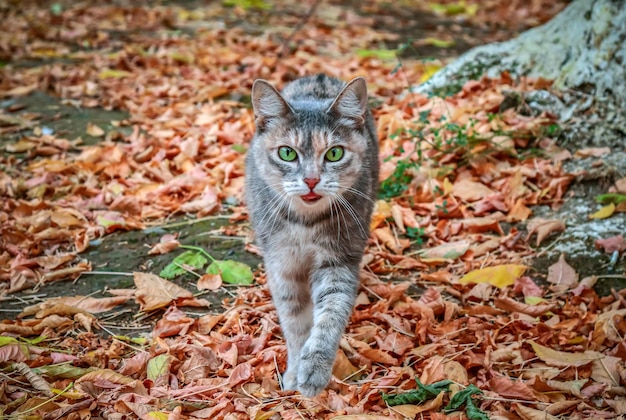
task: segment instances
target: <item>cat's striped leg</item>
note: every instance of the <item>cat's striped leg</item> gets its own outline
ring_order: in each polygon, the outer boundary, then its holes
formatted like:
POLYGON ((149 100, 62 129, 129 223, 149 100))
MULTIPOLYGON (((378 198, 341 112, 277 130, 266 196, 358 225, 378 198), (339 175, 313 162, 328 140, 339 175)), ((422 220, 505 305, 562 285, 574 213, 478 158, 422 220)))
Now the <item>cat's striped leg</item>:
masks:
POLYGON ((268 281, 284 337, 286 341, 288 358, 287 369, 283 375, 283 390, 296 390, 298 370, 301 350, 311 331, 313 323, 313 311, 308 282, 305 278, 295 279, 287 277, 283 271, 277 267, 273 272, 268 269, 268 281))
POLYGON ((305 343, 300 354, 299 367, 297 377, 297 388, 304 395, 310 397, 317 395, 328 385, 332 375, 332 371, 339 343, 353 309, 359 281, 358 266, 350 267, 343 265, 338 265, 334 262, 323 263, 312 275, 312 291, 314 306, 314 322, 310 337, 305 343))

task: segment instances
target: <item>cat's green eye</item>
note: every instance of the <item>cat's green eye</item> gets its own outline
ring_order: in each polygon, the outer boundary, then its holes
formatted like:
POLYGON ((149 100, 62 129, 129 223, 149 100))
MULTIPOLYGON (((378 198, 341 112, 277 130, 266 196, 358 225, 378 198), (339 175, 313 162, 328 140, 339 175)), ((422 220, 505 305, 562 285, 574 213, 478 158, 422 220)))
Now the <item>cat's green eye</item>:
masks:
POLYGON ((297 157, 297 153, 292 148, 285 146, 279 148, 278 153, 280 158, 285 161, 289 162, 294 161, 297 157))
POLYGON ((343 147, 338 146, 334 146, 336 147, 333 147, 327 151, 325 156, 326 160, 330 161, 331 162, 336 162, 340 160, 344 155, 344 151, 343 147))

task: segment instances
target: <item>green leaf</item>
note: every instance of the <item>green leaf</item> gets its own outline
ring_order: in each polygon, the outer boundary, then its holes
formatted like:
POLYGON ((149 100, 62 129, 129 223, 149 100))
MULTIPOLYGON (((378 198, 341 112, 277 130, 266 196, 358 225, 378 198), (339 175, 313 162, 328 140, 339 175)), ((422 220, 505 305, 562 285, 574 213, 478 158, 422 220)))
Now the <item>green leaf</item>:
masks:
POLYGON ((160 272, 159 276, 165 279, 171 279, 187 272, 183 266, 185 265, 193 268, 200 269, 204 267, 208 261, 206 257, 199 252, 189 250, 191 251, 186 251, 178 256, 160 272))
POLYGON ((7 336, 0 336, 0 347, 10 344, 19 344, 19 342, 16 338, 7 336))
POLYGON ((233 150, 239 153, 245 153, 247 150, 248 149, 244 146, 240 144, 233 144, 231 147, 233 150))
POLYGON ((170 356, 166 354, 161 354, 149 360, 147 367, 147 378, 154 381, 160 377, 169 373, 169 368, 171 360, 170 356))
POLYGON ((478 388, 475 385, 471 384, 464 389, 456 393, 451 399, 448 405, 443 409, 446 411, 455 411, 464 404, 471 403, 471 396, 475 394, 482 394, 482 391, 478 388))
POLYGON ((357 51, 357 55, 364 58, 374 57, 379 59, 384 60, 396 59, 397 54, 397 50, 375 49, 361 49, 357 51))
POLYGON ((466 404, 466 414, 469 420, 489 420, 489 415, 475 406, 472 399, 468 397, 466 404))
POLYGON ((224 282, 230 284, 244 284, 248 285, 253 283, 253 274, 250 268, 247 264, 230 260, 216 260, 207 268, 206 273, 211 274, 220 274, 224 282))
POLYGON ((608 203, 618 204, 622 202, 626 202, 626 194, 612 193, 607 193, 609 194, 604 194, 596 196, 596 202, 604 204, 610 204, 608 203))
POLYGON ((449 387, 453 382, 449 380, 440 381, 429 385, 425 385, 416 377, 416 381, 418 389, 401 394, 383 394, 383 400, 390 406, 409 404, 418 404, 430 399, 435 398, 441 391, 448 391, 449 387))

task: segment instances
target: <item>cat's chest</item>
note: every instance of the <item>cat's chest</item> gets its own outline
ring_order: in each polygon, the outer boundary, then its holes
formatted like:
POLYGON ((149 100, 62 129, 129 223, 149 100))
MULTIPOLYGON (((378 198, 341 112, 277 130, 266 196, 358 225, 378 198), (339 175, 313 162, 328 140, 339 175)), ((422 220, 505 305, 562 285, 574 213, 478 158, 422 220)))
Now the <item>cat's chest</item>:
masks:
POLYGON ((324 231, 317 226, 305 226, 295 223, 287 223, 280 231, 271 236, 269 247, 279 250, 285 255, 299 259, 321 254, 328 252, 328 245, 324 231))

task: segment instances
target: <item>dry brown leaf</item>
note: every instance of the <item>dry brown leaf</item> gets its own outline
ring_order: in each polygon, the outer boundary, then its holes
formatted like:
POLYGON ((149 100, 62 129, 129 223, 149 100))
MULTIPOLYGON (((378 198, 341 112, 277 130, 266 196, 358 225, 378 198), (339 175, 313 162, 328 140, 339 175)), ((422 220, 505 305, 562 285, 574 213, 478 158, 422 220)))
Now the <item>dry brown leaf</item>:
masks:
POLYGON ((90 122, 87 124, 86 133, 89 135, 95 137, 100 137, 104 136, 105 133, 103 129, 96 125, 90 122))
POLYGON ((536 246, 539 246, 547 237, 553 233, 563 232, 566 227, 564 223, 560 220, 551 220, 536 218, 530 221, 527 226, 528 234, 526 239, 527 241, 535 234, 537 235, 536 242, 536 246))
POLYGON ((204 274, 198 279, 197 286, 197 290, 215 290, 219 289, 222 285, 222 279, 220 274, 204 274))
POLYGON ((183 297, 193 298, 193 294, 185 289, 182 288, 173 283, 159 277, 153 274, 137 272, 133 273, 135 284, 137 288, 135 295, 142 311, 151 311, 166 306, 177 299, 183 297))
POLYGON ((579 278, 577 273, 565 260, 565 255, 561 254, 557 262, 548 268, 548 272, 547 281, 555 285, 555 289, 561 291, 567 290, 575 287, 578 283, 579 278))
POLYGON ((520 415, 523 420, 559 420, 559 418, 546 412, 545 410, 541 410, 535 409, 522 405, 516 402, 513 406, 516 413, 520 415))
POLYGON ((618 235, 603 239, 596 239, 595 244, 596 249, 603 249, 607 253, 619 252, 620 254, 626 250, 626 242, 624 239, 623 235, 618 235))
POLYGON ((406 418, 416 418, 417 414, 423 413, 427 411, 438 411, 443 404, 443 398, 447 392, 440 392, 436 397, 427 401, 422 404, 418 405, 407 404, 403 405, 399 405, 390 407, 392 411, 398 413, 406 418))
POLYGON ((468 202, 476 201, 484 198, 494 193, 494 191, 480 182, 473 181, 468 179, 464 179, 457 181, 453 184, 452 193, 455 196, 459 198, 463 201, 468 202))
POLYGON ((587 351, 580 353, 574 353, 559 351, 543 346, 533 341, 529 341, 534 351, 538 358, 550 365, 560 367, 566 367, 573 366, 578 367, 586 365, 598 359, 602 358, 602 354, 594 351, 587 351))
POLYGON ((502 298, 497 298, 494 303, 496 308, 502 309, 511 312, 519 312, 527 315, 534 316, 539 316, 544 314, 550 311, 556 307, 556 303, 546 304, 530 305, 516 301, 507 297, 502 298))

